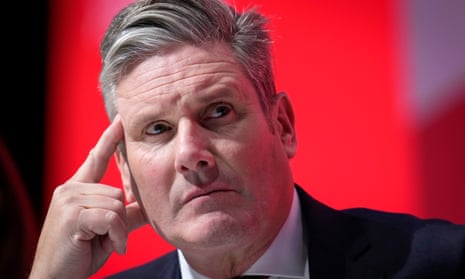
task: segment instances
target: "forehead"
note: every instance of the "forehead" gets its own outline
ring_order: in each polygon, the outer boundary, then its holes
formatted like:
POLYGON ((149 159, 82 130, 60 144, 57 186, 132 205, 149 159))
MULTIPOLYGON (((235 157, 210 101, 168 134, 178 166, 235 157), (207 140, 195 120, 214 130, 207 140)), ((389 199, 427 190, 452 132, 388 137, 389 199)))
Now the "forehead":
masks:
POLYGON ((188 111, 201 107, 205 104, 223 98, 241 100, 242 104, 255 106, 259 103, 257 95, 251 82, 244 73, 241 66, 236 60, 231 49, 225 44, 205 45, 201 48, 187 45, 179 47, 161 55, 155 55, 147 59, 138 65, 120 81, 117 88, 116 103, 117 110, 123 117, 139 119, 136 122, 144 122, 140 119, 150 119, 177 112, 188 111))
POLYGON ((175 92, 182 92, 186 94, 193 92, 221 81, 226 82, 245 78, 242 68, 235 58, 230 48, 224 44, 210 44, 202 47, 197 47, 186 45, 175 48, 164 54, 150 57, 139 64, 128 74, 122 78, 117 87, 117 96, 124 98, 147 94, 163 95, 175 92))

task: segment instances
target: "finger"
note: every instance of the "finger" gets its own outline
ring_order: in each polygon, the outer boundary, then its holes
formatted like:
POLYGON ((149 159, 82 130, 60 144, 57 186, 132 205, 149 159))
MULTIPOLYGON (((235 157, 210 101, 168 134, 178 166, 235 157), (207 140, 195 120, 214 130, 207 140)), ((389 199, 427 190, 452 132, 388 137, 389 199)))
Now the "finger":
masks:
POLYGON ((148 223, 146 216, 142 210, 137 202, 134 202, 127 205, 126 206, 126 219, 128 230, 128 231, 132 231, 148 223))
POLYGON ((118 196, 109 196, 97 194, 93 194, 91 195, 87 193, 82 195, 79 199, 79 207, 86 209, 95 208, 99 208, 109 210, 116 212, 120 215, 123 220, 126 220, 126 214, 124 200, 124 196, 122 190, 118 196))
POLYGON ((81 198, 87 196, 94 197, 101 196, 110 198, 124 202, 125 200, 123 189, 99 183, 90 183, 74 182, 66 185, 66 189, 71 192, 76 192, 81 198))
POLYGON ((108 164, 116 149, 118 144, 123 139, 123 129, 120 117, 117 115, 112 123, 106 129, 102 134, 94 148, 90 151, 88 156, 84 162, 70 180, 84 182, 99 182, 105 174, 108 164))
POLYGON ((84 209, 80 212, 77 223, 79 227, 74 239, 78 244, 82 241, 86 242, 93 239, 97 236, 106 237, 110 240, 112 248, 119 253, 125 253, 128 234, 128 230, 125 222, 117 212, 100 208, 91 208, 89 209, 84 209))

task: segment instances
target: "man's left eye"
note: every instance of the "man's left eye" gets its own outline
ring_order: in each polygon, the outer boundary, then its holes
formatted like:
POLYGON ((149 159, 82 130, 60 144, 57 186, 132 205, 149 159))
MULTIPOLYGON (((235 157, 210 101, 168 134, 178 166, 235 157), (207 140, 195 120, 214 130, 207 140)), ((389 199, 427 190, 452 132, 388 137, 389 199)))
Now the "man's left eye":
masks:
POLYGON ((215 118, 220 118, 230 113, 232 109, 229 105, 222 103, 220 104, 218 104, 213 107, 206 116, 206 118, 214 119, 215 118))

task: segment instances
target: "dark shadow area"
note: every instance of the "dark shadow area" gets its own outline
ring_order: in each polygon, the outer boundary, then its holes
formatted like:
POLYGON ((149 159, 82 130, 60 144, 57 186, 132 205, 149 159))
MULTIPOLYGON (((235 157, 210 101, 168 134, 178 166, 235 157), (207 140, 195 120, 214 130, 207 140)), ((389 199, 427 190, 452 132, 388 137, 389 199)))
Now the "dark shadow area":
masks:
POLYGON ((2 48, 4 52, 2 59, 2 93, 0 115, 0 135, 3 139, 8 150, 16 164, 19 174, 24 182, 27 193, 31 198, 33 210, 38 216, 42 209, 43 169, 44 123, 46 65, 47 1, 43 0, 25 2, 19 1, 6 1, 3 10, 4 15, 1 19, 2 23, 2 48))
POLYGON ((32 262, 36 244, 38 237, 38 224, 35 212, 33 211, 31 200, 26 190, 23 180, 9 151, 3 141, 0 138, 0 216, 3 229, 0 232, 0 274, 6 278, 27 278, 32 262))

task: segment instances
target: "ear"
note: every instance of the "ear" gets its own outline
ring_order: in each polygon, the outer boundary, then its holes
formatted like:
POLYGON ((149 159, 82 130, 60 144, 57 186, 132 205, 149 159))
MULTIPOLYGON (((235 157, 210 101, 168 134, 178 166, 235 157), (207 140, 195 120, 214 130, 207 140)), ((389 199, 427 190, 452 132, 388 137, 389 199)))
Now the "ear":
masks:
POLYGON ((118 168, 120 172, 121 178, 123 184, 123 188, 125 193, 126 199, 129 203, 136 201, 135 196, 132 190, 131 178, 131 174, 127 160, 126 156, 122 153, 122 151, 118 148, 115 152, 115 157, 118 168))
POLYGON ((295 121, 293 109, 289 99, 286 93, 282 92, 277 94, 274 98, 272 110, 272 117, 273 127, 274 133, 277 133, 280 137, 289 159, 295 156, 297 144, 295 129, 295 121))

